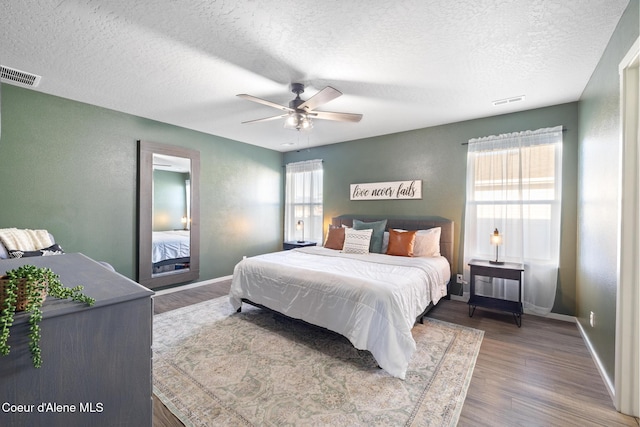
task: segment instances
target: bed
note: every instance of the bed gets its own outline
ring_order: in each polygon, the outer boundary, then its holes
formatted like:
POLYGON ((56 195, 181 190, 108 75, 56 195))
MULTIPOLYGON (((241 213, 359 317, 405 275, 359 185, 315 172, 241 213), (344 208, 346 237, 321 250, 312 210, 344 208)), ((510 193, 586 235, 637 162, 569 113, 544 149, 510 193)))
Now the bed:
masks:
MULTIPOLYGON (((302 320, 338 333, 346 337, 357 349, 370 351, 380 367, 393 376, 403 379, 416 346, 411 331, 416 321, 421 319, 440 299, 448 296, 448 286, 451 279, 451 264, 453 253, 453 222, 442 218, 386 218, 386 229, 423 230, 440 228, 440 256, 420 257, 392 256, 378 253, 358 254, 318 246, 271 253, 245 259, 235 266, 230 293, 230 303, 240 312, 243 302, 273 310, 289 317, 302 320)), ((332 227, 352 227, 354 219, 370 223, 381 218, 345 216, 332 218, 332 227)))
POLYGON ((169 230, 167 231, 154 231, 152 234, 152 258, 153 274, 155 274, 188 268, 190 261, 190 230, 169 230))

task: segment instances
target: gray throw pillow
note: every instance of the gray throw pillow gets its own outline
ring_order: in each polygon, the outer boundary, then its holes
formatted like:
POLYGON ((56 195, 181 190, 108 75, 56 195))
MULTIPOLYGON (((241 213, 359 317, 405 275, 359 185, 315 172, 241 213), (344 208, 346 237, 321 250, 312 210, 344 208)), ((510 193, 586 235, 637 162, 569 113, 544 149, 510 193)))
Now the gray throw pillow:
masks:
POLYGON ((383 220, 372 222, 364 222, 359 220, 353 219, 353 228, 356 230, 360 230, 373 229, 372 234, 370 242, 370 247, 369 252, 376 253, 381 253, 382 249, 384 234, 386 228, 387 220, 383 220))

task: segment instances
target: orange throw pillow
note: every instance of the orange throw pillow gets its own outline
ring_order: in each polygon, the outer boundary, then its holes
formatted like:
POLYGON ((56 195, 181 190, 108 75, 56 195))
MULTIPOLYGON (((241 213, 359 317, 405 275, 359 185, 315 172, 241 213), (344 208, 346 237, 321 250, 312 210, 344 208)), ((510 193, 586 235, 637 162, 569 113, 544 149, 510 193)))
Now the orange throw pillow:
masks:
POLYGON ((323 247, 331 249, 342 250, 344 245, 345 237, 345 228, 341 227, 335 227, 330 229, 329 227, 327 239, 323 247))
POLYGON ((389 229, 389 241, 387 253, 389 255, 412 257, 414 248, 415 236, 417 231, 397 231, 393 229, 389 229))

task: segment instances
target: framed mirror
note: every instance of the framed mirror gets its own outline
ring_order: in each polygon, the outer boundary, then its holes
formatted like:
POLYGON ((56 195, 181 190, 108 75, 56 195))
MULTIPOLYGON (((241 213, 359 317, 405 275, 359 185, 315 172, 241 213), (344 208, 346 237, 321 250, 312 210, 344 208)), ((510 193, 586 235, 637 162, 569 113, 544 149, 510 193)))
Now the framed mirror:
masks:
POLYGON ((138 282, 149 288, 154 288, 196 280, 199 276, 199 188, 200 156, 198 151, 185 148, 138 140, 138 282))

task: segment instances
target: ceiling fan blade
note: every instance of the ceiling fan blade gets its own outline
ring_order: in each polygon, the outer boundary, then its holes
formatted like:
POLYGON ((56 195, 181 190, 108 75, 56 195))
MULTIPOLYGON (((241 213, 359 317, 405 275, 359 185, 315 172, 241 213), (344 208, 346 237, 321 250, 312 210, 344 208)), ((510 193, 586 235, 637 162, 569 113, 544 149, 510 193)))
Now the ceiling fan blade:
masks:
POLYGON ((281 115, 269 117, 258 119, 246 121, 241 122, 241 124, 245 124, 261 122, 269 121, 279 119, 288 117, 288 114, 283 114, 285 115, 281 115))
POLYGON ((361 114, 345 113, 335 112, 314 111, 307 113, 313 118, 328 120, 340 121, 351 122, 358 122, 362 119, 363 115, 361 114))
POLYGON ((333 87, 327 86, 319 92, 298 106, 298 109, 303 109, 307 111, 310 111, 342 95, 342 93, 333 87))
POLYGON ((247 100, 251 101, 265 105, 285 111, 290 112, 295 111, 287 106, 282 105, 266 100, 251 95, 245 94, 238 94, 237 96, 247 100))

